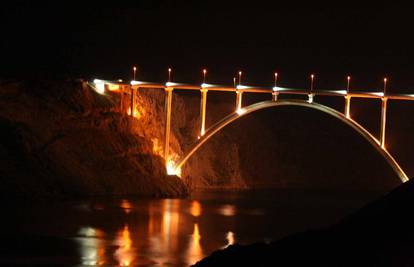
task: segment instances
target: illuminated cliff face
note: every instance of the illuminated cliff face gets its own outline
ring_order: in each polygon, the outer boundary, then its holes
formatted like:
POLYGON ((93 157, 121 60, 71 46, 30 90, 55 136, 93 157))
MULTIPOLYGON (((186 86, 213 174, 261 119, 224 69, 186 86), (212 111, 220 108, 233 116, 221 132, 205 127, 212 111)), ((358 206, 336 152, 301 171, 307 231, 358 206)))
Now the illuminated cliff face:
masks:
MULTIPOLYGON (((133 118, 127 115, 127 96, 120 102, 118 88, 104 88, 103 95, 97 92, 84 83, 74 82, 37 82, 17 83, 4 90, 0 90, 1 99, 10 99, 6 101, 1 101, 0 124, 5 125, 6 157, 9 163, 4 166, 0 165, 0 170, 4 169, 14 177, 12 184, 0 184, 0 190, 10 193, 45 195, 73 194, 80 195, 132 194, 154 196, 172 196, 185 195, 187 190, 184 184, 179 178, 166 175, 164 158, 160 157, 163 137, 163 96, 159 95, 161 101, 157 101, 152 97, 147 99, 137 98, 139 104, 133 118), (27 174, 29 169, 33 179, 27 179, 27 174), (35 153, 30 152, 34 148, 42 148, 35 153), (158 144, 152 142, 151 137, 159 140, 158 144), (43 184, 33 181, 45 181, 43 184)), ((177 154, 182 153, 174 136, 171 140, 172 151, 177 154)))

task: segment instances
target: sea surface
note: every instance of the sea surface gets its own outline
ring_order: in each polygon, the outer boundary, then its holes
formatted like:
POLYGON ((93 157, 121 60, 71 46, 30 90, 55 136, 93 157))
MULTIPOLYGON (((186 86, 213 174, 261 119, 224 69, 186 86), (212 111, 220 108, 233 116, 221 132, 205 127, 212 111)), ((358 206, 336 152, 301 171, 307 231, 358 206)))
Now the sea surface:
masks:
POLYGON ((246 244, 254 242, 276 240, 293 233, 318 228, 332 224, 381 195, 379 192, 310 190, 260 190, 239 192, 211 192, 197 193, 186 199, 145 199, 133 197, 109 198, 91 198, 79 200, 56 200, 52 199, 11 201, 6 200, 1 204, 2 211, 0 237, 0 264, 10 266, 23 264, 31 265, 68 266, 188 266, 217 250, 235 243, 246 244))

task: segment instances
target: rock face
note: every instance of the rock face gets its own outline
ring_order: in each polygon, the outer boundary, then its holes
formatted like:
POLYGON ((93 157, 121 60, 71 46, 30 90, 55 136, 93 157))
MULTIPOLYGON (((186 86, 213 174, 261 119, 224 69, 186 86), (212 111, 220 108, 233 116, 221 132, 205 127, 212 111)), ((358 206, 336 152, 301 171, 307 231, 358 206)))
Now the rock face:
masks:
POLYGON ((414 217, 411 212, 414 206, 414 180, 410 180, 392 192, 344 219, 338 224, 325 229, 310 231, 293 235, 272 243, 258 243, 245 246, 233 245, 223 250, 215 252, 195 265, 200 267, 209 266, 385 266, 389 267, 396 266, 414 266, 414 256, 412 252, 414 248, 414 217))
MULTIPOLYGON (((161 126, 150 122, 141 123, 137 120, 119 112, 120 97, 98 94, 80 82, 51 82, 29 81, 17 83, 2 83, 0 91, 0 126, 3 137, 0 142, 1 161, 0 166, 0 191, 3 196, 10 195, 105 195, 128 194, 177 197, 186 195, 188 191, 182 180, 177 177, 165 175, 164 159, 153 153, 154 143, 147 135, 155 136, 149 128, 156 128, 161 126)), ((159 112, 158 104, 147 112, 159 112)), ((154 105, 154 102, 148 102, 148 106, 154 105)))

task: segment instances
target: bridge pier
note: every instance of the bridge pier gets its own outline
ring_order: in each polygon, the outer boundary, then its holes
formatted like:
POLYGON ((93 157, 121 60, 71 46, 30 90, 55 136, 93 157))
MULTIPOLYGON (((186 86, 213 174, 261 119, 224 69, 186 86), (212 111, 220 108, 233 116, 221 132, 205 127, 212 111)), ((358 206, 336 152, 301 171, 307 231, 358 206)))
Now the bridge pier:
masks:
POLYGON ((239 90, 237 90, 236 93, 236 111, 237 111, 241 110, 242 106, 242 98, 243 92, 239 90))
POLYGON ((347 119, 350 119, 350 110, 351 96, 346 95, 345 98, 345 107, 344 112, 347 119))
POLYGON ((207 95, 208 89, 204 88, 201 88, 200 93, 201 91, 201 95, 200 112, 200 120, 201 126, 200 133, 200 137, 204 135, 205 131, 205 123, 206 113, 207 95))
POLYGON ((272 94, 272 99, 273 101, 277 101, 278 99, 279 92, 273 91, 272 94))
POLYGON ((170 139, 171 119, 172 95, 173 89, 172 87, 171 87, 166 87, 165 90, 166 95, 165 96, 165 110, 166 114, 165 127, 165 131, 164 150, 164 158, 167 165, 169 158, 169 147, 170 139))
POLYGON ((309 93, 308 96, 308 101, 306 102, 310 103, 313 103, 313 101, 315 94, 313 93, 309 93))
POLYGON ((385 149, 385 144, 386 126, 386 118, 387 106, 387 102, 388 98, 386 97, 384 97, 380 99, 382 104, 381 107, 381 113, 380 138, 380 144, 383 149, 385 149))
POLYGON ((134 90, 131 86, 130 89, 130 114, 128 114, 132 117, 133 117, 134 109, 134 100, 135 102, 134 95, 134 90))

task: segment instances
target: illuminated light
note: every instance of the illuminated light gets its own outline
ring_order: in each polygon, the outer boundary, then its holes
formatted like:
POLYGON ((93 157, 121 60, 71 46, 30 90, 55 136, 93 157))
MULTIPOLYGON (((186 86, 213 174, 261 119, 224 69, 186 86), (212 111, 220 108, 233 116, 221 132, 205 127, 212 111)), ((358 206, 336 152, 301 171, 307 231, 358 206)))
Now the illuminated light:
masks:
POLYGON ((119 91, 120 87, 118 84, 108 84, 108 87, 107 87, 109 91, 119 91))
POLYGON ((200 134, 197 138, 199 140, 201 138, 200 134))
POLYGON ((95 91, 100 94, 104 95, 105 93, 105 82, 101 80, 97 79, 96 78, 93 82, 95 85, 95 91))
POLYGON ((341 94, 343 95, 346 95, 347 94, 347 90, 336 90, 332 92, 336 93, 341 94))
POLYGON ((198 200, 193 200, 191 204, 190 211, 191 215, 195 217, 199 217, 202 213, 202 208, 200 202, 196 201, 198 200))
POLYGON ((236 88, 240 90, 250 88, 248 86, 240 85, 241 84, 237 85, 237 87, 236 88))
POLYGON ((93 82, 95 84, 101 83, 105 83, 105 81, 98 79, 94 79, 93 82))
POLYGON ((246 109, 244 108, 238 108, 236 112, 238 115, 243 115, 246 111, 246 109))
POLYGON ((226 233, 226 239, 227 243, 225 247, 227 247, 231 245, 235 244, 235 234, 231 231, 230 231, 226 233))
POLYGON ((180 177, 181 177, 181 168, 176 168, 175 166, 175 162, 171 160, 168 160, 166 166, 166 170, 168 175, 174 175, 180 177))
POLYGON ((346 92, 349 92, 350 86, 350 81, 351 77, 349 76, 347 76, 347 83, 346 92))
POLYGON ((171 82, 171 75, 172 69, 170 68, 168 68, 168 82, 171 82))
POLYGON ((142 118, 143 114, 145 114, 145 109, 143 108, 141 108, 141 111, 137 109, 139 108, 135 105, 132 111, 131 112, 131 107, 129 107, 127 111, 127 115, 131 116, 139 120, 140 119, 142 118))
POLYGON ((384 95, 385 95, 387 87, 387 78, 384 78, 383 81, 384 81, 383 94, 384 95))
POLYGON ((207 82, 206 81, 206 78, 207 70, 205 69, 203 69, 203 83, 207 82))
POLYGON ((240 71, 238 72, 239 78, 239 83, 237 84, 241 85, 242 71, 240 71))
POLYGON ((171 87, 175 85, 177 85, 177 83, 170 82, 166 82, 165 84, 167 87, 171 87))
POLYGON ((370 92, 372 93, 368 93, 370 94, 382 97, 384 96, 384 93, 382 92, 370 92))
POLYGON ((118 83, 119 81, 120 83, 124 81, 122 79, 118 79, 118 83))
POLYGON ((276 71, 274 74, 274 87, 278 86, 277 85, 278 78, 278 74, 276 71))
POLYGON ((233 205, 224 205, 220 207, 218 211, 221 215, 230 217, 235 215, 236 213, 236 207, 233 205))
POLYGON ((132 85, 139 85, 144 83, 139 81, 138 81, 134 80, 129 83, 132 85))
POLYGON ((279 91, 287 91, 292 90, 292 89, 280 87, 278 86, 273 87, 272 89, 274 92, 279 91))
MULTIPOLYGON (((313 74, 310 75, 311 79, 310 90, 312 92, 314 88, 312 87, 314 87, 313 82, 314 84, 314 79, 315 75, 313 74)), ((311 103, 310 101, 309 103, 311 103)))
POLYGON ((135 66, 133 66, 133 80, 136 80, 136 73, 137 67, 135 66))
POLYGON ((202 83, 201 86, 202 88, 206 88, 214 86, 213 85, 206 83, 202 83))
POLYGON ((236 87, 236 77, 233 77, 233 86, 236 87))

